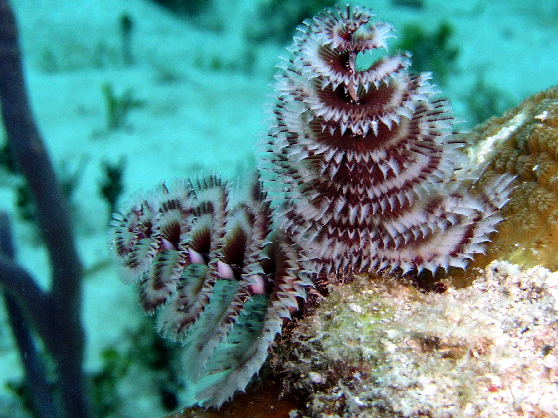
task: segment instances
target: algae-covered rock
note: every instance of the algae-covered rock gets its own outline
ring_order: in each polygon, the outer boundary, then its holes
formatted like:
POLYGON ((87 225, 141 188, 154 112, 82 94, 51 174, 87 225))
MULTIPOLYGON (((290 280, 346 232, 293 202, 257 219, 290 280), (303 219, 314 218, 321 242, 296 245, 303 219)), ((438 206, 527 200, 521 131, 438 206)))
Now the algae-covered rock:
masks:
POLYGON ((475 416, 491 417, 554 416, 558 413, 558 353, 555 348, 558 335, 558 275, 542 268, 524 270, 505 262, 495 262, 488 267, 484 275, 467 288, 449 289, 441 294, 420 292, 408 283, 388 280, 371 281, 368 277, 356 278, 353 283, 332 287, 329 296, 310 314, 290 331, 290 345, 279 345, 272 362, 277 371, 286 373, 290 389, 308 396, 307 409, 290 416, 349 417, 452 417, 475 416))

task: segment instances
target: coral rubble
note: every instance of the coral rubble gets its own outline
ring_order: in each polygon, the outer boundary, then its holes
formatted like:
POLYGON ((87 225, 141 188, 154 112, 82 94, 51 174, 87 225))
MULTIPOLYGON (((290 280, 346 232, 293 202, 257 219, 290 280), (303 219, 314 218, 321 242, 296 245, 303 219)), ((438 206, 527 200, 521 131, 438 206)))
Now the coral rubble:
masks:
POLYGON ((510 173, 517 176, 517 186, 511 195, 510 201, 503 209, 501 214, 505 220, 498 227, 499 233, 494 235, 495 241, 489 246, 487 257, 479 257, 477 265, 486 264, 486 260, 503 259, 525 266, 542 265, 553 271, 558 270, 558 179, 558 85, 530 97, 515 108, 505 112, 503 116, 493 118, 478 126, 468 136, 468 140, 475 144, 469 151, 473 164, 485 165, 486 162, 491 162, 483 175, 483 181, 497 173, 510 173))
POLYGON ((352 283, 335 287, 325 301, 289 332, 291 345, 285 350, 280 344, 271 360, 278 372, 287 374, 292 390, 308 395, 307 409, 290 416, 367 417, 497 417, 556 416, 558 412, 558 354, 555 349, 558 338, 558 273, 552 273, 542 268, 523 270, 506 262, 494 262, 470 288, 450 289, 442 294, 418 292, 413 286, 397 281, 372 282, 367 278, 359 277, 352 283))

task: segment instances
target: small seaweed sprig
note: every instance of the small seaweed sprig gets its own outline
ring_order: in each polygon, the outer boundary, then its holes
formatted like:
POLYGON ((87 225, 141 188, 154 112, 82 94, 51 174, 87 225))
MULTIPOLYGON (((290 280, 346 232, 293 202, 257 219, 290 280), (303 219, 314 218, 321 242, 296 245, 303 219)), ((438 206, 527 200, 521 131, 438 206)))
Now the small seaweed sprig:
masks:
POLYGON ((268 173, 268 188, 282 193, 283 203, 278 211, 282 227, 311 259, 308 269, 317 273, 375 272, 384 269, 406 272, 465 266, 471 258, 484 250, 484 244, 500 219, 496 212, 507 202, 512 176, 497 177, 485 188, 475 188, 475 179, 460 150, 465 144, 451 135, 453 118, 448 101, 438 97, 428 73, 413 75, 408 72, 410 57, 404 53, 383 57, 364 68, 359 68, 359 60, 364 54, 387 48, 387 39, 394 36, 392 25, 382 22, 371 22, 373 15, 369 9, 348 6, 343 9, 329 9, 300 27, 291 49, 292 55, 278 76, 275 87, 279 94, 273 113, 264 167, 268 173))
POLYGON ((237 390, 243 390, 265 360, 268 348, 282 328, 284 322, 298 307, 297 299, 306 297, 299 259, 287 237, 271 231, 272 213, 258 182, 253 187, 249 199, 235 208, 230 208, 228 186, 215 175, 194 181, 179 179, 171 189, 165 185, 134 197, 123 212, 114 216, 112 227, 113 247, 121 263, 121 276, 139 284, 140 303, 148 314, 157 313, 157 329, 163 336, 183 343, 185 369, 189 382, 196 386, 195 399, 207 406, 219 406, 237 390))

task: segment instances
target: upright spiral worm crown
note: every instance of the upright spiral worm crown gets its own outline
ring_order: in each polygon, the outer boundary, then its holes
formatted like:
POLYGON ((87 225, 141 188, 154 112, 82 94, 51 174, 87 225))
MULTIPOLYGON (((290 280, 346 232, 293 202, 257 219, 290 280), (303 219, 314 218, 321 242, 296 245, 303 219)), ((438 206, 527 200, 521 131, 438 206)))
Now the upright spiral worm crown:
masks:
POLYGON ((405 53, 382 57, 367 68, 358 68, 361 54, 387 48, 387 39, 394 36, 392 26, 383 22, 371 22, 373 15, 368 9, 347 6, 343 9, 329 9, 301 26, 291 49, 292 56, 277 77, 275 86, 279 96, 273 111, 274 122, 270 128, 263 168, 272 174, 267 176, 269 189, 282 194, 283 201, 278 211, 281 226, 310 258, 308 269, 319 273, 376 271, 386 268, 404 271, 466 266, 468 260, 484 249, 483 244, 500 219, 495 213, 507 201, 511 176, 498 177, 485 190, 474 190, 474 180, 466 179, 470 171, 459 149, 464 145, 450 136, 453 119, 448 101, 437 97, 428 74, 409 75, 410 56, 405 53))

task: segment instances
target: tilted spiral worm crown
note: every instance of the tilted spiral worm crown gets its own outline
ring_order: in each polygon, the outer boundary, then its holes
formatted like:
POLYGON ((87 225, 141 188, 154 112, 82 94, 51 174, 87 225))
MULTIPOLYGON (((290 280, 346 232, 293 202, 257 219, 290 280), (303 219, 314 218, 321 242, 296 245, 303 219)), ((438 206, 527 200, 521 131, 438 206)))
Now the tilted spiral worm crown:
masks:
POLYGON ((271 231, 271 211, 258 182, 254 184, 249 198, 237 207, 230 207, 228 185, 213 175, 196 181, 180 179, 170 189, 164 185, 145 193, 140 193, 131 200, 121 214, 115 214, 112 224, 112 247, 120 261, 122 277, 130 282, 138 282, 140 303, 148 314, 157 314, 158 330, 164 337, 182 342, 186 384, 190 387, 195 400, 207 406, 219 406, 237 390, 243 390, 265 360, 269 348, 283 324, 298 307, 297 298, 304 298, 307 284, 299 277, 301 270, 289 239, 271 231))
POLYGON ((511 180, 509 176, 496 177, 485 189, 476 186, 474 172, 458 150, 463 145, 451 136, 452 117, 447 101, 437 98, 426 74, 409 75, 410 58, 404 54, 382 57, 368 68, 358 69, 360 53, 386 48, 386 40, 394 33, 390 24, 370 22, 372 15, 368 9, 348 7, 344 9, 330 9, 301 25, 292 50, 292 57, 276 80, 278 98, 273 110, 274 118, 264 150, 263 183, 256 181, 247 200, 235 208, 230 206, 228 186, 215 175, 193 181, 181 179, 168 189, 165 185, 135 196, 111 222, 112 247, 120 263, 123 277, 138 282, 141 306, 150 314, 156 313, 160 334, 183 343, 185 378, 197 402, 207 406, 219 406, 238 390, 243 390, 265 360, 269 346, 305 296, 314 274, 337 274, 378 271, 385 268, 404 271, 465 266, 468 259, 481 250, 500 218, 495 213, 506 202, 511 180))
POLYGON ((359 60, 364 53, 387 48, 387 39, 394 36, 392 26, 383 22, 371 22, 372 13, 368 9, 347 6, 343 9, 330 9, 299 27, 291 50, 292 57, 275 80, 279 98, 273 110, 274 121, 265 150, 267 154, 262 168, 270 173, 267 177, 269 190, 282 194, 283 201, 279 210, 280 226, 298 243, 309 259, 309 269, 318 273, 371 272, 386 268, 403 271, 457 267, 464 267, 474 254, 483 251, 484 243, 500 219, 495 212, 506 203, 512 177, 498 177, 484 190, 474 190, 474 180, 459 149, 464 145, 450 136, 453 119, 448 101, 437 97, 428 74, 411 75, 407 70, 411 62, 407 54, 384 56, 366 68, 359 68, 359 60))

